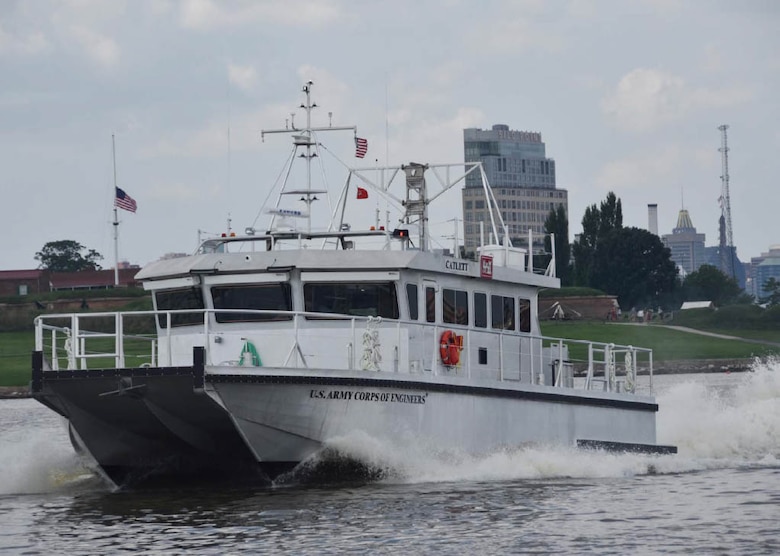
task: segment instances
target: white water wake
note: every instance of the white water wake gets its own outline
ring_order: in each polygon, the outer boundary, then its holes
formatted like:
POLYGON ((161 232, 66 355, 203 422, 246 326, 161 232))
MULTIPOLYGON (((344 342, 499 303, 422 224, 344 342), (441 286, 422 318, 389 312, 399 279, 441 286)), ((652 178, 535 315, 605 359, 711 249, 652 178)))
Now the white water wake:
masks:
POLYGON ((780 465, 780 359, 755 361, 751 372, 730 375, 725 386, 711 387, 694 375, 685 381, 672 384, 658 396, 658 444, 678 446, 678 455, 619 454, 562 447, 534 447, 503 451, 478 457, 462 453, 433 451, 429 446, 409 440, 393 447, 359 432, 328 442, 329 452, 355 459, 370 468, 381 470, 386 481, 421 482, 482 481, 553 478, 599 478, 624 477, 652 473, 674 473, 749 466, 774 467, 780 465))
POLYGON ((0 495, 21 494, 34 494, 67 491, 90 484, 94 486, 103 483, 86 468, 69 443, 67 430, 57 415, 30 399, 4 402, 0 407, 0 421, 3 425, 0 430, 0 495))

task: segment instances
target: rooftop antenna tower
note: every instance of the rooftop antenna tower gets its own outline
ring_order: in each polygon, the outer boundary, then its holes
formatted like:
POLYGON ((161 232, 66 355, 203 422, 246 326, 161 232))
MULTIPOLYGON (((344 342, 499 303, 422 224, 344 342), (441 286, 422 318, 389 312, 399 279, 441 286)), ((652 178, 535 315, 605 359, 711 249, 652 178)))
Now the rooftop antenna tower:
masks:
POLYGON ((720 150, 722 158, 722 176, 721 174, 722 188, 720 200, 723 221, 725 229, 721 243, 726 243, 721 245, 721 262, 722 270, 728 275, 735 276, 734 261, 733 262, 734 252, 729 187, 728 155, 727 130, 729 126, 724 124, 717 127, 721 132, 721 146, 720 150))

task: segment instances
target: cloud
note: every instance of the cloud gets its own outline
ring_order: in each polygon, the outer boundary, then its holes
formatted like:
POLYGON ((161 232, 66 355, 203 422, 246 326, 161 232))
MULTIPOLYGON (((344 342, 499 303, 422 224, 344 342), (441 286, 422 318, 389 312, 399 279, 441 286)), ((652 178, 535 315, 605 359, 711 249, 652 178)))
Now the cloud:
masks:
POLYGON ((196 30, 207 31, 222 28, 238 27, 262 23, 275 23, 295 27, 322 27, 347 17, 338 2, 331 0, 268 0, 261 2, 250 0, 241 0, 234 2, 219 2, 212 0, 183 0, 180 5, 179 20, 183 27, 196 30))
POLYGON ((34 55, 46 50, 49 44, 44 34, 39 31, 35 31, 24 34, 14 34, 6 31, 0 25, 0 56, 6 53, 11 54, 34 55))
POLYGON ((127 4, 122 1, 107 2, 100 0, 65 0, 56 4, 56 8, 45 15, 49 18, 55 37, 64 44, 75 43, 86 57, 101 66, 109 69, 119 64, 121 49, 115 38, 117 25, 127 18, 127 4))
POLYGON ((217 197, 219 188, 215 186, 205 188, 192 185, 187 185, 180 183, 161 182, 156 184, 145 196, 150 200, 176 200, 177 202, 186 201, 194 201, 201 200, 205 197, 212 198, 217 197))
POLYGON ((448 163, 462 160, 463 138, 463 128, 480 127, 487 117, 481 110, 469 107, 459 107, 446 114, 428 115, 419 111, 413 106, 406 106, 392 113, 391 121, 403 123, 392 126, 399 132, 390 137, 390 150, 391 162, 395 163, 412 161, 448 163))
POLYGON ((639 132, 646 132, 680 120, 693 111, 729 106, 746 102, 752 98, 753 93, 745 87, 738 86, 720 89, 692 88, 680 77, 654 69, 639 68, 633 70, 621 78, 615 90, 602 100, 602 110, 616 127, 625 130, 639 132))
POLYGON ((289 105, 268 104, 259 111, 241 113, 232 115, 230 123, 226 118, 222 120, 213 120, 196 129, 186 129, 166 130, 165 134, 155 142, 141 149, 140 155, 145 158, 187 157, 198 158, 217 158, 225 156, 229 149, 234 152, 258 149, 259 131, 265 127, 268 122, 277 122, 289 113, 289 105), (228 127, 230 127, 230 136, 228 145, 228 127))
POLYGON ((659 148, 642 150, 641 152, 608 162, 597 173, 595 183, 598 188, 607 191, 621 191, 642 189, 659 190, 670 187, 680 187, 680 181, 693 164, 706 176, 716 176, 720 157, 714 148, 690 147, 678 144, 668 144, 659 148))
MULTIPOLYGON (((227 121, 218 123, 211 123, 200 129, 193 132, 182 130, 175 132, 169 132, 166 137, 161 138, 151 146, 143 149, 140 154, 144 157, 219 157, 224 155, 228 147, 227 121)), ((233 134, 231 134, 231 148, 235 147, 233 143, 233 134)))
POLYGON ((510 15, 495 21, 491 21, 489 25, 484 26, 472 34, 471 42, 482 50, 497 52, 510 52, 514 55, 536 49, 540 49, 548 51, 562 51, 565 42, 562 37, 555 33, 548 27, 544 26, 524 16, 510 15))
POLYGON ((258 77, 257 70, 252 65, 243 66, 231 63, 228 66, 228 74, 229 82, 234 85, 239 89, 245 92, 252 92, 256 88, 258 81, 258 77))
POLYGON ((111 38, 85 27, 75 26, 70 28, 69 33, 83 49, 89 58, 101 65, 105 67, 113 67, 118 63, 120 56, 120 49, 116 42, 111 38))
POLYGON ((595 179, 596 186, 605 191, 619 191, 629 189, 638 189, 648 187, 655 187, 674 178, 678 171, 683 156, 678 145, 668 145, 662 148, 651 151, 642 151, 641 153, 608 162, 599 171, 595 179))

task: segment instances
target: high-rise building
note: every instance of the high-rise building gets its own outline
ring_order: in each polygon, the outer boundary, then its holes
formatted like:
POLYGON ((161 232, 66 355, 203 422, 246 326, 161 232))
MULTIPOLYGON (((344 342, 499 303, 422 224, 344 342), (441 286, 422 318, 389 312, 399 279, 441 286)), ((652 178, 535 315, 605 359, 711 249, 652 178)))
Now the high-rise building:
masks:
POLYGON ((760 257, 755 257, 751 258, 751 292, 757 300, 768 295, 768 291, 763 288, 769 278, 775 278, 775 280, 780 281, 780 245, 771 245, 768 252, 762 253, 760 257))
POLYGON ((676 227, 672 229, 672 234, 662 235, 662 241, 671 250, 671 258, 683 272, 683 274, 690 274, 707 262, 705 251, 705 234, 698 234, 687 209, 681 209, 679 213, 676 227))
MULTIPOLYGON (((544 233, 544 224, 551 210, 562 204, 568 215, 568 190, 556 188, 555 160, 546 157, 545 148, 541 133, 510 130, 507 125, 497 124, 489 130, 470 128, 464 130, 464 154, 466 162, 482 162, 485 173, 510 237, 514 244, 524 243, 529 229, 538 234, 544 233)), ((464 226, 465 250, 473 254, 480 241, 480 222, 485 222, 484 228, 486 235, 490 229, 489 205, 483 191, 480 176, 474 172, 466 177, 465 187, 462 191, 464 226)))

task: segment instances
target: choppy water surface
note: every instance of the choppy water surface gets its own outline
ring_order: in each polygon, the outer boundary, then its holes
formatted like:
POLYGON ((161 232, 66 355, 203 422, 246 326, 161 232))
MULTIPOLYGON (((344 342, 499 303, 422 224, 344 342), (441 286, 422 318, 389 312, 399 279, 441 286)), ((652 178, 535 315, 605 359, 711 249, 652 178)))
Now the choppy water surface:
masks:
POLYGON ((386 472, 380 481, 328 486, 294 478, 282 485, 219 486, 113 491, 74 455, 59 417, 32 400, 0 400, 0 552, 11 554, 87 554, 144 553, 148 554, 329 553, 597 553, 774 554, 780 552, 780 362, 758 363, 752 373, 657 377, 660 443, 680 446, 677 456, 618 455, 562 449, 530 449, 473 458, 457 454, 430 453, 424 446, 387 447, 361 436, 333 439, 332 448, 386 472))

